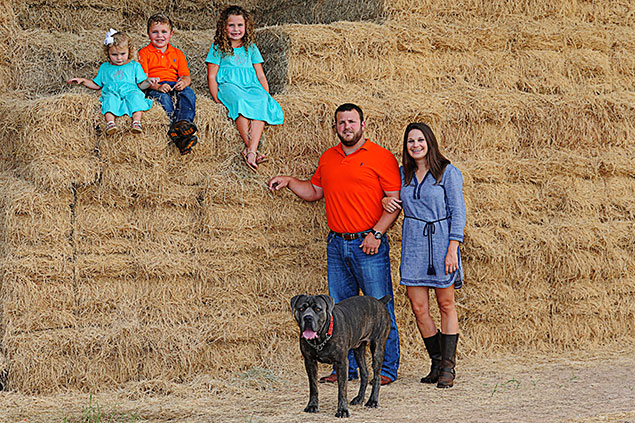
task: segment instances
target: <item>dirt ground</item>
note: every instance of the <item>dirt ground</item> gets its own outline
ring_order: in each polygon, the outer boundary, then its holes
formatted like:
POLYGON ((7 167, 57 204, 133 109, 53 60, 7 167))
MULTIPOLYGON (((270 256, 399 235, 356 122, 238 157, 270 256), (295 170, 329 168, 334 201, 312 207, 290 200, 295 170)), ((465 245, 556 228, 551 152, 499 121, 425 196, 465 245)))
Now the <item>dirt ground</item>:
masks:
MULTIPOLYGON (((635 352, 630 350, 601 354, 562 354, 552 357, 508 357, 492 359, 466 358, 458 362, 455 388, 444 390, 419 383, 424 367, 402 368, 398 381, 380 390, 380 407, 374 410, 360 406, 350 407, 350 422, 435 422, 443 420, 451 422, 604 422, 635 423, 635 352)), ((287 377, 277 376, 275 370, 255 369, 226 381, 202 378, 187 385, 169 384, 158 382, 142 382, 128 385, 121 390, 96 394, 65 393, 52 396, 30 396, 9 392, 0 392, 0 422, 244 422, 255 423, 326 422, 343 421, 334 417, 337 391, 334 385, 319 385, 320 409, 317 414, 307 414, 302 411, 308 399, 308 386, 301 367, 297 366, 287 377)), ((349 385, 349 401, 358 385, 352 381, 349 385)), ((320 375, 329 369, 321 366, 320 375)))

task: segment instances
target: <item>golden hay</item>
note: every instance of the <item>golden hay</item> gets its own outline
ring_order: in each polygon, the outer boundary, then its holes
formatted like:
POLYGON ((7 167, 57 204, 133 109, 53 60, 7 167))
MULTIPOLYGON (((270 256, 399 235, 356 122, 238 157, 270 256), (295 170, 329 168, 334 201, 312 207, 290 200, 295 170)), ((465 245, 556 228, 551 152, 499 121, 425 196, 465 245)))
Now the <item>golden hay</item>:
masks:
MULTIPOLYGON (((207 93, 205 57, 212 41, 216 10, 227 3, 85 2, 14 0, 11 4, 20 28, 0 22, 0 33, 17 32, 0 51, 10 86, 0 102, 0 192, 3 196, 0 223, 1 328, 0 375, 8 368, 8 388, 30 392, 79 389, 92 392, 132 382, 165 384, 191 381, 203 375, 225 375, 255 367, 284 369, 297 354, 297 330, 289 310, 289 300, 295 293, 327 293, 325 247, 327 230, 323 202, 305 203, 286 190, 272 195, 265 184, 276 173, 310 178, 322 151, 338 142, 331 129, 334 109, 343 102, 356 102, 366 111, 367 135, 400 156, 403 129, 411 120, 431 123, 443 151, 463 172, 468 221, 462 253, 465 265, 465 288, 456 293, 462 337, 459 354, 592 349, 620 340, 628 349, 635 344, 635 258, 635 175, 632 168, 635 157, 635 28, 632 11, 619 1, 598 2, 473 0, 369 2, 354 12, 354 2, 317 3, 303 12, 286 2, 241 2, 259 16, 297 23, 259 29, 258 35, 268 77, 285 114, 285 125, 267 128, 260 148, 271 158, 256 175, 247 169, 240 154, 243 144, 223 105, 214 104, 207 93), (66 85, 68 76, 93 77, 102 59, 100 48, 104 27, 128 28, 139 46, 146 43, 144 16, 157 9, 173 11, 181 29, 174 40, 188 54, 196 93, 199 142, 191 155, 181 156, 166 136, 168 120, 158 105, 143 115, 144 134, 131 134, 127 117, 118 119, 122 131, 105 137, 96 93, 66 85), (386 15, 385 24, 344 22, 299 26, 300 19, 332 19, 341 11, 386 15)), ((389 232, 396 307, 405 364, 426 357, 399 276, 401 218, 389 232)))
POLYGON ((518 1, 498 0, 485 1, 479 0, 457 0, 449 2, 442 0, 395 0, 385 3, 387 17, 397 20, 402 20, 412 17, 427 17, 431 19, 447 19, 467 18, 475 16, 491 20, 495 20, 512 15, 522 17, 526 20, 534 20, 552 17, 559 19, 568 18, 580 23, 591 23, 599 25, 608 24, 632 25, 634 21, 634 13, 628 1, 620 0, 608 0, 600 2, 582 2, 571 0, 557 0, 553 1, 537 0, 522 0, 518 1))
POLYGON ((60 252, 71 254, 71 207, 73 200, 71 192, 58 193, 54 194, 37 188, 32 184, 22 179, 12 176, 7 172, 0 176, 0 235, 3 253, 23 256, 22 249, 31 253, 33 248, 55 248, 60 252))
POLYGON ((70 94, 64 96, 52 97, 35 101, 5 100, 0 103, 0 118, 8 122, 0 132, 6 138, 5 147, 0 154, 0 159, 10 161, 18 166, 18 175, 49 188, 64 190, 69 188, 74 184, 85 184, 93 182, 98 176, 97 162, 95 154, 96 138, 95 128, 97 120, 98 103, 95 98, 70 94))
POLYGON ((169 14, 176 28, 185 30, 194 29, 203 29, 214 24, 222 2, 212 2, 201 0, 174 1, 162 0, 137 1, 117 0, 85 0, 79 1, 57 0, 12 0, 16 21, 23 29, 31 29, 40 28, 45 30, 55 28, 61 31, 78 33, 83 30, 91 30, 99 28, 105 32, 111 27, 126 31, 137 31, 145 28, 147 18, 153 14, 159 12, 169 14))
POLYGON ((70 2, 66 0, 12 0, 14 12, 6 14, 24 29, 45 29, 54 28, 66 32, 75 32, 100 28, 106 30, 111 27, 128 31, 136 31, 144 29, 147 18, 154 13, 161 12, 171 17, 176 28, 182 30, 204 30, 215 27, 217 17, 226 6, 232 4, 239 4, 252 12, 256 21, 259 26, 293 23, 311 24, 328 23, 342 20, 359 21, 380 21, 384 15, 384 0, 357 1, 347 0, 326 1, 322 0, 248 0, 236 1, 224 0, 211 2, 200 0, 177 1, 157 0, 149 0, 132 2, 124 0, 106 1, 90 1, 70 2))
MULTIPOLYGON (((367 83, 369 79, 382 85, 399 83, 399 90, 408 90, 416 80, 416 86, 425 90, 456 89, 457 83, 542 94, 576 93, 580 91, 595 93, 609 93, 617 88, 632 89, 631 77, 634 64, 630 53, 635 47, 635 27, 612 26, 610 30, 587 24, 568 34, 573 25, 569 22, 543 20, 529 24, 515 17, 493 22, 474 19, 455 22, 412 22, 390 21, 382 25, 339 22, 329 25, 315 25, 310 32, 300 25, 264 28, 258 31, 258 42, 265 59, 264 65, 274 93, 281 92, 286 84, 302 87, 326 82, 343 88, 352 82, 367 83), (479 34, 473 34, 473 27, 483 28, 479 34), (394 32, 404 35, 395 39, 394 32)), ((65 81, 74 76, 93 77, 104 59, 101 50, 102 31, 83 31, 79 34, 59 33, 38 30, 21 32, 23 36, 9 42, 10 50, 7 55, 13 67, 21 70, 15 77, 15 88, 29 96, 55 94, 71 90, 65 81)), ((206 67, 204 61, 213 40, 213 30, 200 31, 180 31, 173 39, 173 43, 184 50, 189 58, 194 87, 199 95, 207 94, 206 67)), ((138 30, 131 33, 136 45, 140 47, 148 43, 145 33, 138 30)))

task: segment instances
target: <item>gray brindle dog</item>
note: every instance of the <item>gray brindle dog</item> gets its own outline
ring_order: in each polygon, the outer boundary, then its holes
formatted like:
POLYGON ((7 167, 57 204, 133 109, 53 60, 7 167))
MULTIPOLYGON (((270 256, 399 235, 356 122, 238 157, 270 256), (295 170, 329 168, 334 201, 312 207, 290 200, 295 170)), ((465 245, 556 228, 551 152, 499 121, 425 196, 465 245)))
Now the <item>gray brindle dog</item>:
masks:
POLYGON ((364 406, 377 408, 380 383, 380 373, 384 355, 386 341, 390 331, 390 317, 386 305, 393 297, 386 296, 380 300, 367 296, 352 297, 335 304, 333 299, 327 295, 297 295, 291 299, 291 307, 300 328, 300 346, 309 380, 309 401, 304 411, 315 414, 318 410, 317 362, 334 364, 337 375, 338 389, 338 404, 336 417, 349 417, 347 394, 348 366, 348 350, 353 349, 354 356, 359 366, 360 382, 358 395, 351 401, 351 406, 362 403, 368 382, 368 374, 365 355, 366 344, 369 343, 372 356, 373 375, 371 395, 364 406))

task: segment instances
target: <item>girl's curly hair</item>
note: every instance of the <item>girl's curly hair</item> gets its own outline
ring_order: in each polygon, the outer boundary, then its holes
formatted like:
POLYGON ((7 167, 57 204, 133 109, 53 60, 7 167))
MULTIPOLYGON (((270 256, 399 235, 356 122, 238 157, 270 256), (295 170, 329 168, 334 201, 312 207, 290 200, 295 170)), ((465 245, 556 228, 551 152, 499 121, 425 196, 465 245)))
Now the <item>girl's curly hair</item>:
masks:
POLYGON ((227 23, 229 16, 235 15, 244 17, 245 22, 245 33, 242 39, 245 50, 247 50, 249 46, 253 44, 255 40, 254 23, 252 16, 247 10, 239 6, 234 5, 226 8, 221 13, 217 22, 214 44, 223 57, 233 55, 233 51, 230 40, 227 35, 227 23))
POLYGON ((103 46, 104 53, 108 61, 110 61, 109 51, 112 46, 119 48, 124 45, 127 46, 129 54, 129 59, 132 60, 135 58, 135 53, 136 53, 134 44, 131 38, 125 33, 121 32, 118 32, 113 35, 114 42, 110 44, 103 46))

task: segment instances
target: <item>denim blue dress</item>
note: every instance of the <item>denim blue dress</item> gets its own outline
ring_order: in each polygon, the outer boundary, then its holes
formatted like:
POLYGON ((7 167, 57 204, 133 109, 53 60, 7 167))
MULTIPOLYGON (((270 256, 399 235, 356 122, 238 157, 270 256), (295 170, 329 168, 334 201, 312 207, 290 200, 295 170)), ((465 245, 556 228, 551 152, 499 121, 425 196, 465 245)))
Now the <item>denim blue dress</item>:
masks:
POLYGON ((120 116, 127 115, 131 117, 134 112, 141 111, 148 111, 152 106, 152 100, 145 98, 145 94, 140 90, 137 84, 142 82, 147 78, 141 66, 138 62, 132 60, 123 65, 114 65, 108 62, 101 65, 93 82, 102 88, 102 93, 100 98, 101 106, 101 111, 104 115, 109 112, 116 116, 120 116))
POLYGON ((205 62, 218 65, 219 67, 216 79, 218 86, 218 98, 228 110, 228 115, 233 121, 240 115, 252 120, 260 120, 272 125, 278 125, 283 123, 283 112, 281 107, 263 87, 258 79, 253 64, 264 63, 261 54, 256 45, 252 44, 246 51, 244 47, 234 48, 232 56, 222 56, 219 50, 212 44, 205 62))
POLYGON ((403 186, 404 176, 403 167, 401 171, 402 185, 400 193, 404 215, 402 230, 402 248, 400 272, 402 285, 413 286, 424 286, 436 288, 445 288, 454 284, 455 289, 462 288, 463 272, 460 251, 458 253, 458 269, 451 274, 445 275, 445 260, 450 240, 463 241, 466 222, 466 209, 462 190, 463 182, 461 172, 455 166, 448 164, 438 185, 430 172, 426 173, 422 181, 418 181, 415 174, 409 185, 403 186))

